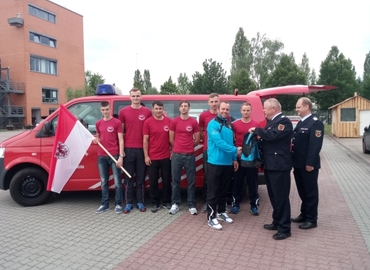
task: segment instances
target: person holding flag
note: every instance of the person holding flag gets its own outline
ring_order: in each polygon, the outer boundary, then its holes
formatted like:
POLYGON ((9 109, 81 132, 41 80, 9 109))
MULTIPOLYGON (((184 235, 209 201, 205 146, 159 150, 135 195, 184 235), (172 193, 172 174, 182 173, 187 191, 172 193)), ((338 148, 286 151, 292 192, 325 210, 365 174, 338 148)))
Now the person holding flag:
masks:
POLYGON ((101 213, 109 210, 109 167, 111 167, 113 174, 115 186, 115 213, 120 214, 123 210, 122 206, 123 196, 121 170, 124 155, 123 152, 123 134, 122 125, 120 120, 112 116, 109 101, 102 101, 100 110, 103 116, 103 118, 96 122, 96 137, 93 142, 97 144, 100 143, 117 162, 115 163, 113 159, 106 153, 102 147, 99 147, 98 152, 98 166, 101 182, 101 189, 102 193, 101 206, 96 211, 96 213, 101 213))

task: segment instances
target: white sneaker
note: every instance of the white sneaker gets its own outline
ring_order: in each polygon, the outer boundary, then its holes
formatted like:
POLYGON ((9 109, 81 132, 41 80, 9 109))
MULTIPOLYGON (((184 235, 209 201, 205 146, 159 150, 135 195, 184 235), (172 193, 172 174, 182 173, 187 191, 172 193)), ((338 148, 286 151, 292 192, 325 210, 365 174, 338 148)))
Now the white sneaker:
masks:
POLYGON ((220 224, 216 218, 213 219, 209 221, 208 220, 208 225, 214 229, 219 230, 223 229, 222 228, 221 224, 220 224))
POLYGON ((219 213, 218 215, 217 213, 217 218, 218 220, 222 220, 228 223, 232 223, 234 221, 225 213, 219 213))
POLYGON ((173 215, 177 213, 178 211, 179 213, 179 206, 177 204, 173 204, 171 207, 170 211, 169 209, 169 214, 172 214, 173 215))
POLYGON ((115 213, 118 214, 119 214, 123 212, 123 208, 119 205, 116 205, 115 209, 115 213))
POLYGON ((197 213, 198 213, 196 208, 189 208, 189 213, 190 211, 191 215, 197 215, 197 213))

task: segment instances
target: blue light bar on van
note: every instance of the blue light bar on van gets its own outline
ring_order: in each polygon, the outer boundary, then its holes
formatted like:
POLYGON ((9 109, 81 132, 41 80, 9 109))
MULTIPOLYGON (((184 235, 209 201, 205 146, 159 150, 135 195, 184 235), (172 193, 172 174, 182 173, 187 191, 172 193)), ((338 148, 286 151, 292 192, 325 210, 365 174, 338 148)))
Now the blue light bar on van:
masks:
POLYGON ((96 90, 95 94, 98 95, 117 95, 121 93, 117 93, 116 88, 114 85, 108 84, 98 84, 96 88, 96 90))

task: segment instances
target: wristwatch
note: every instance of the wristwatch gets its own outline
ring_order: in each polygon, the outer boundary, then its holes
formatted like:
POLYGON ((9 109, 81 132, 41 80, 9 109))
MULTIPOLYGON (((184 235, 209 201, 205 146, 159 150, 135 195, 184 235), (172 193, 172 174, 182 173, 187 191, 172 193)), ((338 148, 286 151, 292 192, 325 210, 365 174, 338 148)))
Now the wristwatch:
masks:
POLYGON ((125 156, 122 154, 118 155, 123 158, 125 156))

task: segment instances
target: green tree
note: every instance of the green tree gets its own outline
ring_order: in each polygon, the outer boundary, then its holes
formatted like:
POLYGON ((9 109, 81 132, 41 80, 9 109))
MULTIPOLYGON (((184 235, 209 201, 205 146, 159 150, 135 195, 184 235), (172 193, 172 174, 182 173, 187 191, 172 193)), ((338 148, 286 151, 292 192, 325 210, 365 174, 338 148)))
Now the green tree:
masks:
POLYGON ((363 78, 362 85, 362 89, 361 96, 363 96, 365 98, 370 100, 370 76, 365 76, 367 77, 363 78))
POLYGON ((364 69, 363 76, 364 78, 370 76, 370 52, 366 54, 366 56, 364 64, 364 69))
POLYGON ((319 79, 317 83, 325 85, 332 85, 337 87, 335 93, 330 91, 328 92, 321 92, 314 94, 314 96, 318 103, 321 109, 327 109, 331 106, 336 104, 348 98, 353 96, 354 92, 357 90, 358 86, 356 79, 356 74, 355 69, 350 59, 347 59, 339 50, 337 46, 333 46, 329 52, 325 60, 321 63, 319 79))
POLYGON ((185 72, 184 74, 180 73, 179 78, 178 76, 177 83, 178 93, 181 94, 188 94, 190 91, 191 83, 188 77, 185 72))
POLYGON ((105 80, 101 74, 97 73, 92 73, 92 71, 88 70, 85 73, 85 87, 84 91, 86 96, 93 96, 95 95, 96 87, 99 84, 104 84, 105 82, 105 80))
POLYGON ((193 80, 192 85, 189 91, 194 94, 209 94, 215 92, 219 94, 225 94, 230 92, 228 88, 228 81, 226 75, 226 71, 224 71, 221 64, 211 59, 207 59, 203 62, 203 66, 204 74, 197 72, 193 75, 193 80))
POLYGON ((152 82, 151 84, 150 74, 149 70, 144 70, 144 74, 143 87, 144 91, 147 93, 150 88, 152 88, 152 82))
POLYGON ((366 54, 366 57, 364 63, 364 70, 363 74, 362 87, 361 96, 363 96, 365 98, 370 99, 370 52, 366 54))
POLYGON ((301 64, 300 62, 299 68, 302 70, 306 77, 306 83, 308 84, 310 82, 311 70, 309 66, 309 60, 305 52, 302 57, 301 64))
POLYGON ((68 87, 66 91, 67 101, 69 101, 75 98, 76 98, 84 96, 84 90, 81 89, 77 89, 75 91, 72 87, 68 87))
POLYGON ((154 87, 150 87, 147 91, 146 89, 146 94, 148 94, 155 95, 160 93, 158 91, 157 88, 154 87))
MULTIPOLYGON (((290 55, 282 54, 282 55, 278 64, 273 72, 266 82, 266 87, 272 87, 289 85, 304 84, 308 83, 307 82, 306 74, 296 63, 292 52, 290 55)), ((287 111, 294 110, 296 104, 297 98, 296 96, 288 95, 278 95, 277 98, 281 104, 283 108, 283 110, 287 111)))
POLYGON ((256 85, 258 89, 265 88, 266 86, 266 82, 273 70, 274 70, 280 59, 282 49, 284 48, 284 44, 278 40, 272 40, 267 38, 265 34, 261 36, 259 32, 257 32, 257 36, 251 39, 251 47, 250 52, 252 60, 251 68, 249 73, 252 79, 256 85))
POLYGON ((230 86, 232 90, 238 89, 238 93, 241 94, 246 94, 250 92, 251 91, 256 90, 256 86, 252 79, 250 78, 249 73, 247 69, 241 69, 241 70, 234 72, 230 75, 230 86))
POLYGON ((145 94, 144 81, 141 74, 140 70, 136 70, 134 75, 134 79, 133 86, 138 88, 140 89, 142 94, 145 94))
POLYGON ((160 90, 161 94, 177 94, 178 92, 178 90, 176 84, 173 83, 171 76, 170 76, 168 80, 160 87, 161 91, 160 90))
POLYGON ((311 85, 315 85, 317 81, 317 77, 315 69, 312 69, 310 74, 309 79, 307 83, 311 85))
POLYGON ((239 72, 243 69, 249 70, 251 65, 252 61, 250 53, 251 46, 250 43, 246 37, 243 28, 240 27, 237 34, 236 35, 234 44, 232 48, 232 58, 231 75, 235 72, 239 72))

